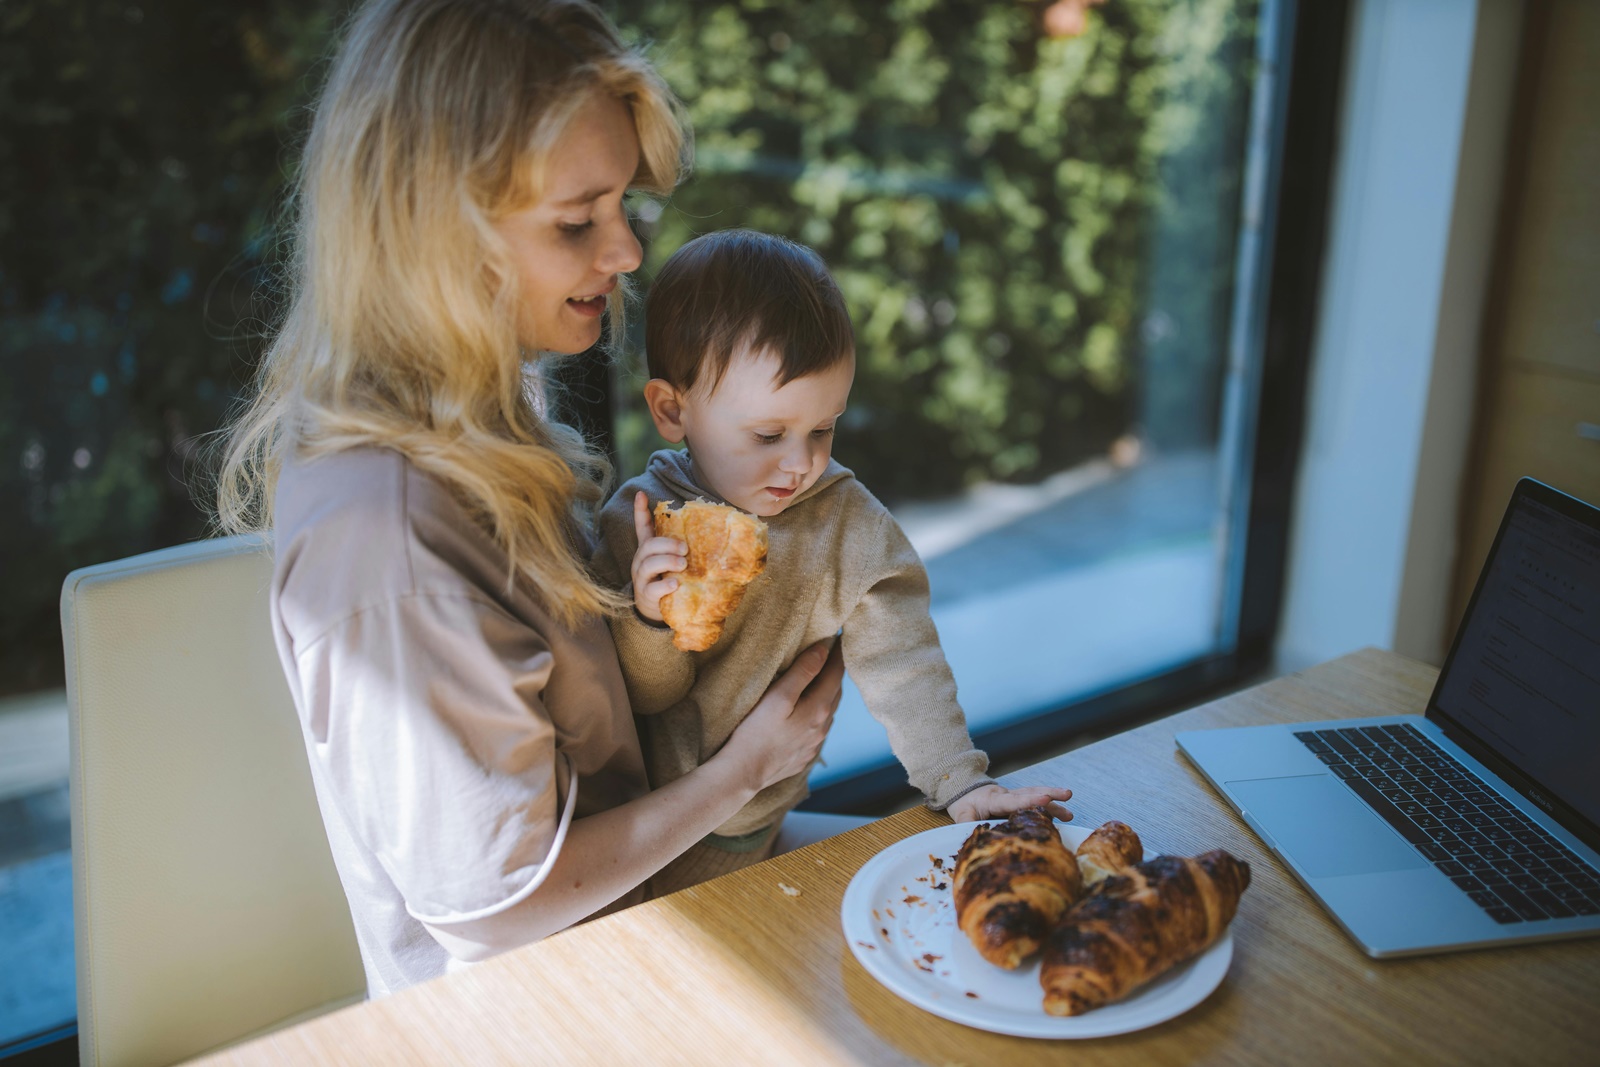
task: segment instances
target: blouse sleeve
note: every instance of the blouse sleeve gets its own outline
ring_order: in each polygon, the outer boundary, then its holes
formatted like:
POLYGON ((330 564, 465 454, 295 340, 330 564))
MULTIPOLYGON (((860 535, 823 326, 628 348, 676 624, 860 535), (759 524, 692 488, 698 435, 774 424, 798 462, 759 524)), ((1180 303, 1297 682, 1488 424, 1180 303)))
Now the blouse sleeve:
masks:
POLYGON ((311 717, 311 751, 347 824, 376 857, 403 897, 409 914, 432 927, 477 923, 515 905, 536 890, 559 852, 578 786, 569 761, 557 757, 556 734, 541 698, 555 664, 545 640, 498 607, 468 595, 403 595, 353 613, 298 649, 293 657, 311 717))

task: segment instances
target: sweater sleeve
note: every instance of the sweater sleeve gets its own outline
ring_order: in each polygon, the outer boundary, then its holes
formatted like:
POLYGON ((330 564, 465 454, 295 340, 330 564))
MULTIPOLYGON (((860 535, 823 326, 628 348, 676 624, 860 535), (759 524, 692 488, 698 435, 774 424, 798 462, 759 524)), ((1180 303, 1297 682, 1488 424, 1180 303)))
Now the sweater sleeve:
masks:
MULTIPOLYGON (((639 715, 657 714, 678 704, 687 696, 695 681, 695 665, 692 656, 673 646, 671 628, 649 622, 634 610, 609 620, 632 710, 639 715)), ((603 508, 599 517, 599 544, 590 562, 601 583, 632 597, 631 569, 638 542, 633 523, 633 495, 640 487, 632 481, 617 492, 603 508)))
POLYGON ((861 545, 878 557, 867 566, 863 592, 843 626, 843 651, 846 668, 859 689, 870 713, 885 726, 893 752, 908 772, 909 783, 926 795, 930 809, 941 811, 962 795, 993 780, 986 775, 988 757, 973 746, 957 696, 955 680, 943 655, 929 609, 929 585, 926 571, 909 540, 889 513, 883 510, 874 537, 861 545))

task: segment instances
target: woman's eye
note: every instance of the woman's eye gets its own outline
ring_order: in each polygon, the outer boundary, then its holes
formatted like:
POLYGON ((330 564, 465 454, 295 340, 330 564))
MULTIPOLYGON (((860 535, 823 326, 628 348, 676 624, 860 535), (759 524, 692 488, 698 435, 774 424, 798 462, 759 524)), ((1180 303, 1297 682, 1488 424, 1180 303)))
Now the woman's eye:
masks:
POLYGON ((784 434, 780 433, 768 434, 756 433, 755 436, 759 443, 767 445, 776 444, 782 440, 784 434))
POLYGON ((592 228, 594 224, 592 220, 581 223, 562 223, 558 224, 560 230, 567 235, 574 236, 580 235, 592 228))

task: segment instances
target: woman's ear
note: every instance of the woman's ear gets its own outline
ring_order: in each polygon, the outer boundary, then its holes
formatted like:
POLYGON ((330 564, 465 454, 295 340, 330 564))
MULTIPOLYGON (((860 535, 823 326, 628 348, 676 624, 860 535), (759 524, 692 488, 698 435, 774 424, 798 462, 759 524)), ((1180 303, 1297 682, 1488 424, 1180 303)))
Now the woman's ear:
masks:
POLYGON ((683 441, 686 435, 686 428, 683 422, 683 398, 679 391, 664 379, 654 378, 648 381, 644 389, 645 400, 656 429, 662 438, 673 444, 683 441))

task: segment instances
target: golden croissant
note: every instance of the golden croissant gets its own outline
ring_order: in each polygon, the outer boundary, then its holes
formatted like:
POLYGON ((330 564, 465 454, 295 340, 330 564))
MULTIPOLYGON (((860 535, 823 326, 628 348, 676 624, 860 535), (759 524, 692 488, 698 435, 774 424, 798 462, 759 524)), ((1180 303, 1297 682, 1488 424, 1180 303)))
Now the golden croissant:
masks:
POLYGON ((1114 820, 1107 822, 1093 832, 1076 850, 1076 856, 1082 873, 1084 890, 1088 890, 1105 878, 1125 868, 1139 863, 1143 858, 1142 842, 1135 831, 1125 823, 1114 820))
POLYGON ((1250 866, 1219 849, 1191 858, 1162 856, 1108 876, 1067 913, 1045 942, 1040 976, 1044 1011, 1057 1016, 1078 1015, 1122 997, 1209 947, 1220 937, 1235 914, 1240 898, 1250 882, 1250 866))
POLYGON ((1049 814, 1040 809, 1021 810, 1000 824, 980 824, 967 839, 957 856, 952 885, 958 925, 985 960, 1011 970, 1036 951, 1055 922, 1076 901, 1082 886, 1076 857, 1065 847, 1049 814))
POLYGON ((660 607, 664 622, 674 631, 673 646, 684 651, 703 651, 712 647, 722 634, 725 621, 739 605, 748 584, 764 569, 768 546, 766 525, 758 518, 727 505, 692 500, 674 511, 663 501, 654 508, 655 535, 683 540, 688 546, 686 570, 677 573, 678 587, 661 598, 660 607))

